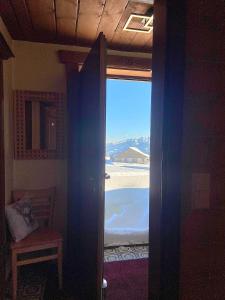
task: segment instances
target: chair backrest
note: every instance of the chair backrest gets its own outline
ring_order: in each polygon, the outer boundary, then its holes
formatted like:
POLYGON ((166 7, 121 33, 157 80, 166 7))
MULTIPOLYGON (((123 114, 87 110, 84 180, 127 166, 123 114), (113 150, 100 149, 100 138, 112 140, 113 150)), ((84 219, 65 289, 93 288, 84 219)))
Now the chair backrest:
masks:
POLYGON ((14 202, 18 201, 22 199, 29 199, 32 201, 33 213, 36 220, 37 220, 41 227, 52 227, 53 221, 53 216, 55 200, 55 187, 52 187, 52 188, 36 190, 14 190, 12 193, 12 201, 14 202))

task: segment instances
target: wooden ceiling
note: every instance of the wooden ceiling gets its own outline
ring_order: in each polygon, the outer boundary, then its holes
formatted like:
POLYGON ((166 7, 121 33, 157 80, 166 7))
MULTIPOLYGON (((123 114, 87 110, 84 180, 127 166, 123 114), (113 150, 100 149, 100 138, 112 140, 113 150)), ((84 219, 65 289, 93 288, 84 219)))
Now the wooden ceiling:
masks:
POLYGON ((152 46, 152 33, 127 32, 122 30, 131 13, 146 14, 151 7, 151 0, 1 0, 1 15, 10 33, 14 39, 20 40, 46 42, 55 43, 70 44, 82 46, 91 46, 99 33, 103 31, 109 44, 109 48, 119 50, 147 52, 151 50, 152 46))

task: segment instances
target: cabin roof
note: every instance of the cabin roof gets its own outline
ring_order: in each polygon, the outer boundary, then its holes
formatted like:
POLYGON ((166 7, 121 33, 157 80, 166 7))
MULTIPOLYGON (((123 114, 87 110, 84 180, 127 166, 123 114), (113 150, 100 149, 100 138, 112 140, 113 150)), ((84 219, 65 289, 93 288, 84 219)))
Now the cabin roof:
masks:
POLYGON ((149 158, 149 155, 143 152, 137 148, 135 147, 129 147, 129 148, 121 152, 114 156, 118 157, 126 155, 126 156, 133 155, 133 154, 140 157, 149 158))
POLYGON ((142 155, 146 157, 149 157, 149 155, 143 152, 139 149, 136 147, 130 147, 128 148, 136 152, 137 152, 142 155))

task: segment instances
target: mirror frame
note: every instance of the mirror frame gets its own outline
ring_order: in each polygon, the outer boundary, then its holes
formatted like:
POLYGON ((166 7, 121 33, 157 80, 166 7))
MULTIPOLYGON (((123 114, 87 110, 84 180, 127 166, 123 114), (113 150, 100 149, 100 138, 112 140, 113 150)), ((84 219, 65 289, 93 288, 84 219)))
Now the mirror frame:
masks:
POLYGON ((65 147, 65 112, 64 93, 49 92, 33 91, 15 90, 14 93, 14 147, 15 145, 14 155, 15 159, 19 160, 40 159, 38 160, 47 159, 64 159, 65 147), (48 102, 53 104, 56 108, 57 112, 57 116, 56 120, 57 122, 56 137, 56 150, 40 149, 26 149, 26 143, 25 120, 25 105, 26 101, 31 101, 32 98, 38 101, 48 102))

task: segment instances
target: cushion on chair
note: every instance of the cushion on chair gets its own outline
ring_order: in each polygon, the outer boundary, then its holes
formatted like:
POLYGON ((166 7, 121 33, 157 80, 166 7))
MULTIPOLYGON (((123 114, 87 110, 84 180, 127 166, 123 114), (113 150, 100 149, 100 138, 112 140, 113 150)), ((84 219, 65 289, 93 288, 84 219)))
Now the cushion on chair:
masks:
POLYGON ((39 229, 29 235, 24 239, 17 243, 13 242, 11 244, 11 248, 15 249, 32 247, 44 245, 49 244, 51 249, 51 244, 56 243, 63 240, 61 234, 51 229, 45 228, 47 229, 39 229))
POLYGON ((20 241, 26 237, 32 232, 36 230, 39 226, 33 215, 32 206, 31 201, 28 199, 22 199, 12 204, 6 206, 6 216, 8 223, 10 232, 14 240, 14 241, 18 242, 20 241))

